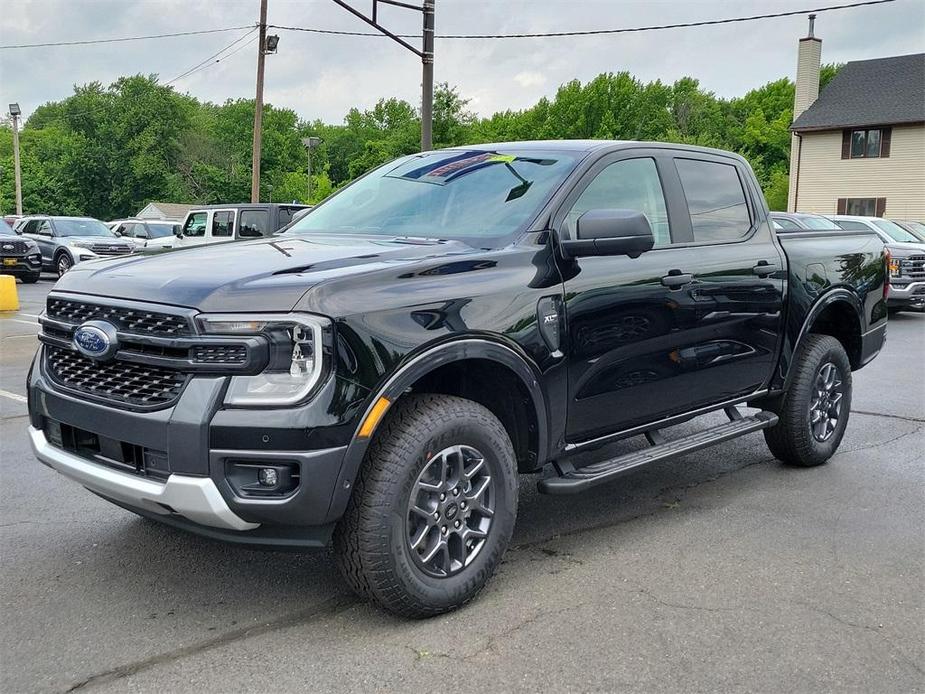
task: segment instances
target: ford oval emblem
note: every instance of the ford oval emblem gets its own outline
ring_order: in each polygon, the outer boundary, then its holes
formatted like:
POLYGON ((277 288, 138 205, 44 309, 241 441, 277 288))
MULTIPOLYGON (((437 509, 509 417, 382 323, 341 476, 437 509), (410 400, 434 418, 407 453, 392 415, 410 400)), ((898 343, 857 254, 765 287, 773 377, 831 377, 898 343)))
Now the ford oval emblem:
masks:
POLYGON ((73 337, 73 345, 80 352, 86 356, 99 361, 107 360, 113 357, 118 349, 118 341, 115 326, 105 321, 89 321, 79 326, 75 331, 73 337))

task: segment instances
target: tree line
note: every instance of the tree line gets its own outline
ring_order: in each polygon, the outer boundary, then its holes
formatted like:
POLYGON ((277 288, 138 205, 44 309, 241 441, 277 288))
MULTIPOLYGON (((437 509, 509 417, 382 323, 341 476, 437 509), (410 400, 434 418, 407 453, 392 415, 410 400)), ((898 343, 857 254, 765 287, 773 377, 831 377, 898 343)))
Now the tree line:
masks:
MULTIPOLYGON (((254 101, 245 99, 229 100, 219 105, 202 101, 160 83, 156 75, 134 75, 104 86, 99 81, 76 87, 72 96, 40 106, 29 118, 20 135, 24 212, 81 215, 110 219, 134 214, 150 201, 206 203, 241 202, 250 199, 251 147, 254 101)), ((552 98, 543 98, 529 109, 503 111, 481 119, 468 110, 468 100, 449 84, 441 84, 435 89, 434 147, 517 140, 583 138, 671 141, 733 150, 745 156, 753 166, 772 210, 786 208, 794 83, 785 77, 730 99, 719 98, 688 76, 668 85, 660 81, 644 83, 626 72, 604 73, 584 84, 577 80, 563 84, 552 98)), ((264 106, 261 200, 317 202, 369 169, 398 156, 418 151, 420 137, 419 111, 403 99, 383 98, 370 110, 350 109, 341 124, 302 120, 291 108, 264 106), (307 153, 301 141, 306 136, 319 136, 323 142, 312 154, 311 201, 308 197, 307 153)), ((0 210, 8 214, 14 207, 12 133, 8 124, 0 129, 0 210)), ((835 75, 839 66, 829 64, 822 69, 821 87, 835 75)))

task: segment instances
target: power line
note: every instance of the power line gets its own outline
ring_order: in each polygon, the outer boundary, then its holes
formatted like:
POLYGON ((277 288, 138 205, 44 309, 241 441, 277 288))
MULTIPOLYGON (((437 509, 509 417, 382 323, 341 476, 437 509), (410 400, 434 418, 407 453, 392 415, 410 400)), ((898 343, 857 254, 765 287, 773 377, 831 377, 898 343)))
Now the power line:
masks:
POLYGON ((42 47, 67 46, 113 43, 153 39, 209 34, 253 28, 253 24, 240 26, 202 30, 151 35, 85 40, 77 41, 55 42, 10 45, 0 46, 0 50, 11 49, 18 49, 42 47))
MULTIPOLYGON (((541 38, 605 35, 707 26, 760 20, 839 10, 894 2, 897 0, 866 0, 860 2, 822 7, 729 18, 669 24, 622 28, 530 33, 492 34, 438 34, 435 38, 457 40, 541 38)), ((289 26, 271 24, 267 27, 281 30, 296 31, 320 34, 349 36, 382 37, 381 33, 373 32, 348 31, 289 26)), ((421 38, 421 34, 395 34, 401 38, 421 38)))

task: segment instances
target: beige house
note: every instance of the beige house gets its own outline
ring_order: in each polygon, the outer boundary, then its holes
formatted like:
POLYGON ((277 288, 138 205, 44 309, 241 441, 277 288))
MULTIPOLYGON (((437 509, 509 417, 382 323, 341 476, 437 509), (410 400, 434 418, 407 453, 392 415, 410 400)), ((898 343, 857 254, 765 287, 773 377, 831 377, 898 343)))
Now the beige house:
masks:
POLYGON ((813 36, 811 19, 809 36, 800 40, 792 141, 788 211, 876 216, 925 221, 925 53, 847 63, 820 94, 818 88, 822 41, 813 36))
POLYGON ((183 221, 187 214, 195 205, 189 204, 167 203, 154 201, 150 203, 140 210, 136 216, 139 219, 163 220, 176 221, 183 221))

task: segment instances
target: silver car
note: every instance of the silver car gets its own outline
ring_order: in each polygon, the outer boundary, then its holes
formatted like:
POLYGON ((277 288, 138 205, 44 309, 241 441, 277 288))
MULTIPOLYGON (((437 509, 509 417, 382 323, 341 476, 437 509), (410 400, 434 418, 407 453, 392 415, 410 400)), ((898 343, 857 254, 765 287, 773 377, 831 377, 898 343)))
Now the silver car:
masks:
POLYGON ((19 220, 15 229, 24 237, 36 241, 41 252, 43 268, 55 272, 61 276, 77 263, 101 257, 126 255, 134 251, 135 245, 119 238, 102 222, 96 219, 84 217, 47 216, 29 216, 19 220))

